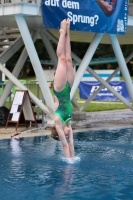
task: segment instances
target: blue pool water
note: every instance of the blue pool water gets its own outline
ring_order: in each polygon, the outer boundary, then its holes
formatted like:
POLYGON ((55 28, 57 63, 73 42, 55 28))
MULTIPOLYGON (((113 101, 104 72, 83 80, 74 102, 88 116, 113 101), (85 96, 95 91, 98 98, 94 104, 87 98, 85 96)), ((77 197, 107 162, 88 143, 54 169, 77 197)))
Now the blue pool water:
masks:
POLYGON ((78 159, 72 163, 69 163, 64 159, 62 149, 60 142, 56 141, 49 136, 45 136, 24 138, 18 140, 14 139, 2 140, 0 142, 0 199, 5 200, 63 200, 69 199, 74 200, 76 199, 81 200, 133 200, 133 129, 120 129, 122 130, 98 131, 93 131, 74 134, 75 148, 75 152, 78 159))

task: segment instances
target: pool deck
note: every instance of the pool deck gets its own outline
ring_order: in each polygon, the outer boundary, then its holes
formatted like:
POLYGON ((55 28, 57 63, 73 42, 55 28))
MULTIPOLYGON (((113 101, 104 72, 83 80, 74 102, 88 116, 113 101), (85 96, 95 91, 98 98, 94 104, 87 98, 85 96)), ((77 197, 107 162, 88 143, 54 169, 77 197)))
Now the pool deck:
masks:
MULTIPOLYGON (((86 113, 87 119, 88 120, 80 121, 72 121, 73 132, 82 132, 96 130, 101 130, 105 129, 107 130, 116 129, 129 128, 133 128, 133 111, 132 111, 129 109, 123 109, 123 110, 103 111, 96 112, 92 112, 86 113)), ((17 132, 21 132, 21 134, 14 137, 20 137, 18 138, 25 137, 31 137, 38 136, 49 135, 52 133, 48 130, 45 130, 44 127, 41 127, 41 124, 37 124, 39 125, 39 128, 31 127, 27 128, 23 125, 24 126, 20 125, 18 127, 17 132)), ((16 124, 12 125, 14 126, 8 126, 7 129, 4 127, 0 127, 0 139, 9 139, 15 132, 16 134, 16 124)), ((47 124, 44 125, 53 125, 53 121, 51 119, 47 118, 47 124)))

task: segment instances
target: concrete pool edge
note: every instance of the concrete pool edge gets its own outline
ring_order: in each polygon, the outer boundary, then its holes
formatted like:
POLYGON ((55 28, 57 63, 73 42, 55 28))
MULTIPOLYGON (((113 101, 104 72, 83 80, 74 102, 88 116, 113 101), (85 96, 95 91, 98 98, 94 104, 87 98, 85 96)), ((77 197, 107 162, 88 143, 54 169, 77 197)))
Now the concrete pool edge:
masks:
MULTIPOLYGON (((86 121, 82 121, 76 122, 72 121, 73 132, 75 133, 78 132, 84 132, 98 130, 105 130, 118 129, 129 128, 133 128, 133 111, 132 111, 129 109, 125 109, 123 110, 103 111, 96 112, 92 112, 86 113, 87 117, 87 119, 86 121)), ((24 126, 19 126, 17 131, 22 133, 20 135, 16 136, 17 138, 28 137, 42 136, 49 135, 51 134, 50 130, 41 129, 41 127, 37 130, 35 127, 28 129, 24 126)), ((11 138, 11 134, 12 135, 16 132, 15 128, 15 124, 14 126, 10 126, 5 129, 5 127, 0 127, 0 140, 3 139, 7 139, 11 138)), ((48 121, 47 125, 53 125, 53 122, 49 119, 46 120, 48 121)))

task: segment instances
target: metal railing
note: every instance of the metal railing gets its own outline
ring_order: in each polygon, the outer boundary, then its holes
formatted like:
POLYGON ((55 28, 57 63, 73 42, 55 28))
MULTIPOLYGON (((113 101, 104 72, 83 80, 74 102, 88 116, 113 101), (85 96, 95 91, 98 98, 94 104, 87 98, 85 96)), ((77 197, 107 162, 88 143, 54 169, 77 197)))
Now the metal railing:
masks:
MULTIPOLYGON (((40 99, 41 102, 45 104, 41 89, 37 81, 29 81, 28 84, 24 84, 25 88, 26 86, 28 90, 29 89, 38 99, 40 99)), ((42 120, 42 126, 44 126, 44 124, 46 121, 46 117, 44 112, 36 105, 35 105, 33 101, 31 99, 31 103, 33 103, 33 109, 36 114, 36 120, 42 120)), ((15 85, 13 85, 13 86, 8 97, 7 98, 5 103, 6 104, 2 105, 8 108, 10 108, 12 104, 14 97, 15 92, 16 90, 20 90, 20 88, 19 88, 15 85)), ((4 89, 6 85, 7 84, 0 84, 0 96, 1 96, 4 89)))
POLYGON ((0 4, 3 4, 1 5, 6 4, 17 4, 21 2, 26 3, 37 4, 41 4, 42 1, 40 0, 0 0, 0 4))
MULTIPOLYGON (((25 88, 26 86, 28 90, 29 89, 37 98, 41 100, 42 98, 42 92, 40 87, 38 83, 37 85, 37 81, 33 81, 35 82, 31 82, 27 84, 24 84, 25 88)), ((10 95, 7 97, 6 102, 10 103, 9 104, 10 106, 14 97, 15 92, 16 90, 20 90, 20 88, 19 88, 15 85, 13 85, 12 90, 11 88, 10 95)), ((6 83, 2 84, 0 84, 0 96, 1 96, 4 89, 6 85, 6 83)))
MULTIPOLYGON (((37 4, 41 4, 42 0, 0 0, 0 4, 11 4, 23 2, 24 3, 30 3, 37 4)), ((133 0, 128 0, 128 4, 133 4, 133 0)))

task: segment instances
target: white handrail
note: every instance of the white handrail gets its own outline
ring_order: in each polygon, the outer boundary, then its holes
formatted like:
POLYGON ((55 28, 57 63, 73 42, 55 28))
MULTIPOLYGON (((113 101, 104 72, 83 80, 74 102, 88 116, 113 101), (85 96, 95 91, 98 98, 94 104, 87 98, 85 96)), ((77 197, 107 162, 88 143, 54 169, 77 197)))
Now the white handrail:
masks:
MULTIPOLYGON (((0 4, 7 4, 11 3, 11 4, 23 2, 24 3, 30 3, 37 4, 41 4, 41 0, 0 0, 0 4)), ((132 4, 133 2, 133 0, 128 0, 128 4, 132 4)))
POLYGON ((24 3, 38 4, 41 4, 41 0, 0 0, 0 4, 3 4, 1 5, 6 4, 15 4, 23 2, 24 3))

